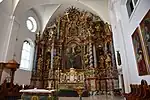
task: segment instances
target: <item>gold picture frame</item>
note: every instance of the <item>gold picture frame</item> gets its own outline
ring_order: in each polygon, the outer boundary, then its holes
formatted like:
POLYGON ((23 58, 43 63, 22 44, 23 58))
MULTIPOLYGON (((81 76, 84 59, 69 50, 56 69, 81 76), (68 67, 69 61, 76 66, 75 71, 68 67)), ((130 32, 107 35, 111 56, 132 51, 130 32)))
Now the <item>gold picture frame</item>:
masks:
POLYGON ((140 23, 140 27, 141 35, 143 41, 145 53, 147 61, 147 64, 149 72, 150 74, 150 10, 149 10, 144 17, 140 23))
POLYGON ((146 60, 145 56, 145 52, 143 46, 143 44, 140 32, 139 28, 136 28, 136 29, 132 35, 132 39, 134 50, 135 55, 137 64, 137 68, 138 70, 139 76, 148 75, 149 72, 148 71, 146 60))

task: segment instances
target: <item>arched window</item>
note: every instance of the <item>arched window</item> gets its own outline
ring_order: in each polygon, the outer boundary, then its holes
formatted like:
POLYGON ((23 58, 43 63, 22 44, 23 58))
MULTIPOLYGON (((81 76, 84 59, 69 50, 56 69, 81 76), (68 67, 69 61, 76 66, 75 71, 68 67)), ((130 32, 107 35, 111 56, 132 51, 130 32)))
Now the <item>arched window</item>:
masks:
POLYGON ((25 42, 24 40, 22 51, 21 58, 20 69, 27 70, 32 70, 33 54, 33 50, 34 52, 33 46, 30 42, 26 40, 25 42))
POLYGON ((28 17, 28 19, 26 21, 27 28, 32 32, 36 32, 37 28, 37 24, 36 20, 32 17, 28 17))
POLYGON ((0 4, 2 1, 4 0, 0 0, 0 4))

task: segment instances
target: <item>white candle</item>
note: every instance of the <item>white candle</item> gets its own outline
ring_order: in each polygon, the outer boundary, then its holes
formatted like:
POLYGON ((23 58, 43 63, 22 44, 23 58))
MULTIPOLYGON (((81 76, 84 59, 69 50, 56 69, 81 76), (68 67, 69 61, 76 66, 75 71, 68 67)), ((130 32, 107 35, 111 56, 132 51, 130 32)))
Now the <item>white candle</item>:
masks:
POLYGON ((49 80, 48 84, 49 83, 48 87, 49 86, 48 88, 51 88, 51 82, 49 80))
POLYGON ((24 88, 24 83, 22 86, 23 90, 24 88))

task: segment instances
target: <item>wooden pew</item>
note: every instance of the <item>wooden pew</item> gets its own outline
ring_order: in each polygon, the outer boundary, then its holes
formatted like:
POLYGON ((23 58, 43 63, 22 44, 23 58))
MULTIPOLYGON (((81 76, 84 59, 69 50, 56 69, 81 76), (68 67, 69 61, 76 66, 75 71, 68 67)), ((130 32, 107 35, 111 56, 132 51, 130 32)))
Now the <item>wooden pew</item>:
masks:
POLYGON ((127 100, 150 100, 150 87, 147 83, 146 80, 141 80, 141 84, 132 84, 130 85, 131 91, 132 92, 128 93, 124 94, 124 95, 126 99, 127 100))
MULTIPOLYGON (((0 100, 16 100, 20 98, 21 98, 22 93, 18 92, 22 89, 22 85, 17 85, 19 84, 14 85, 14 84, 7 83, 6 80, 0 85, 0 100)), ((25 88, 23 89, 28 89, 31 87, 29 85, 25 85, 25 88)))
POLYGON ((130 84, 131 92, 129 93, 125 93, 124 95, 126 98, 126 100, 131 100, 132 97, 134 93, 134 85, 132 84, 130 84))

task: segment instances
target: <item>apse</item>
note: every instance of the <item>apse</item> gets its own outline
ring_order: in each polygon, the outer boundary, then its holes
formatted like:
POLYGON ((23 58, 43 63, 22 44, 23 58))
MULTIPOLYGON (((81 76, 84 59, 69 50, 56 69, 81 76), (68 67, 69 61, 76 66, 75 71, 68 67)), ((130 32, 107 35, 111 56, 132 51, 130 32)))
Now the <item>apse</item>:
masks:
POLYGON ((31 80, 31 84, 36 84, 37 87, 43 88, 50 87, 54 89, 56 88, 61 89, 74 89, 77 87, 82 87, 87 86, 85 90, 89 90, 91 88, 94 90, 100 89, 101 86, 106 92, 109 87, 110 90, 114 88, 113 87, 112 83, 116 84, 117 79, 117 69, 115 65, 114 53, 113 48, 112 36, 111 27, 108 23, 104 22, 99 16, 87 10, 82 10, 74 6, 70 6, 59 14, 53 14, 57 17, 53 18, 50 18, 43 32, 36 34, 36 58, 34 58, 36 64, 33 69, 33 72, 31 80), (101 85, 100 88, 96 86, 101 85), (109 83, 105 84, 105 82, 106 81, 109 83), (93 82, 94 79, 94 84, 93 82))

